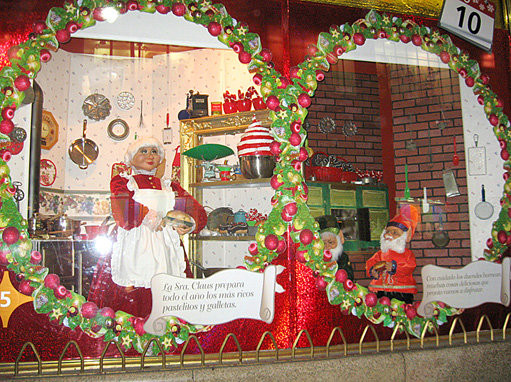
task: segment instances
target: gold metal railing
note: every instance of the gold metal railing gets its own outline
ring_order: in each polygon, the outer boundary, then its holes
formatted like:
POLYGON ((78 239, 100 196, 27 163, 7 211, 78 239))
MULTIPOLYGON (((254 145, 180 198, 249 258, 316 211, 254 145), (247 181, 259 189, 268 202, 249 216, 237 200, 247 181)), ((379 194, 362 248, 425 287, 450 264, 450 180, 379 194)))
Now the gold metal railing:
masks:
POLYGON ((31 342, 27 342, 22 346, 15 363, 0 363, 0 376, 35 376, 70 375, 134 371, 143 369, 151 371, 211 367, 216 367, 312 359, 325 359, 351 355, 377 353, 385 351, 394 352, 397 347, 400 351, 419 350, 426 348, 473 345, 481 342, 484 333, 485 342, 494 342, 498 334, 501 334, 500 340, 505 341, 511 314, 508 313, 501 329, 494 329, 488 316, 484 313, 479 319, 476 331, 467 332, 460 316, 454 318, 450 325, 448 335, 440 336, 434 326, 426 326, 420 337, 411 339, 401 323, 396 325, 388 342, 380 340, 373 325, 369 324, 364 328, 358 342, 348 344, 341 328, 333 327, 326 346, 314 346, 309 332, 304 329, 299 332, 294 341, 291 349, 279 349, 273 334, 267 331, 262 334, 256 350, 243 351, 239 341, 234 333, 228 333, 225 337, 218 353, 206 354, 198 338, 192 334, 184 344, 180 354, 165 354, 161 343, 155 338, 147 342, 141 357, 126 357, 119 344, 113 341, 106 343, 100 357, 93 359, 85 359, 78 343, 72 339, 65 345, 57 361, 42 361, 35 345, 31 342), (29 347, 33 353, 36 361, 20 362, 29 347), (200 354, 185 354, 192 339, 195 343, 200 354), (78 355, 75 359, 64 359, 70 346, 74 347, 78 355), (237 352, 224 352, 230 338, 236 346, 237 352), (151 346, 155 346, 161 351, 159 356, 146 355, 151 346), (112 344, 117 350, 119 357, 105 356, 112 344), (262 345, 268 336, 274 349, 261 350, 262 345), (305 347, 298 347, 300 339, 305 336, 309 345, 305 347), (366 341, 366 335, 369 330, 373 333, 374 341, 366 341), (406 339, 395 339, 398 332, 405 333, 406 339), (331 343, 338 332, 340 339, 335 345, 331 343), (457 326, 461 327, 462 333, 453 333, 457 326), (489 329, 485 331, 481 330, 485 322, 489 329), (427 336, 428 329, 432 331, 434 335, 427 336))

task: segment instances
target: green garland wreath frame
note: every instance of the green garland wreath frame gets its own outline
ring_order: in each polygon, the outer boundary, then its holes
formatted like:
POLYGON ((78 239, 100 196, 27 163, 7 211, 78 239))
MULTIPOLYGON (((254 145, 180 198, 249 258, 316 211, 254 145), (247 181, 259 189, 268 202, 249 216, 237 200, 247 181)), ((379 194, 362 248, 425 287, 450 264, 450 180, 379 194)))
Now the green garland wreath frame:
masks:
MULTIPOLYGON (((51 53, 77 29, 95 26, 95 11, 105 7, 114 7, 122 13, 129 11, 173 13, 190 21, 207 27, 211 34, 238 53, 241 62, 248 64, 248 69, 271 111, 272 133, 275 139, 274 150, 280 157, 270 184, 276 191, 271 201, 272 209, 266 222, 261 225, 245 259, 247 270, 261 271, 286 249, 286 243, 293 243, 295 258, 313 270, 318 288, 325 290, 331 304, 340 305, 341 312, 367 318, 372 322, 389 327, 399 326, 418 337, 447 321, 447 317, 461 312, 442 303, 435 303, 434 316, 430 319, 417 316, 413 307, 396 300, 384 303, 377 301, 366 288, 347 279, 335 262, 325 262, 323 256, 324 245, 319 236, 318 226, 306 205, 308 190, 301 173, 302 164, 312 152, 306 145, 304 123, 309 104, 324 71, 337 62, 339 56, 355 49, 367 39, 384 39, 407 44, 414 37, 414 43, 426 51, 437 55, 465 79, 467 86, 472 87, 504 152, 511 138, 509 119, 503 112, 502 102, 488 86, 488 77, 480 72, 478 63, 454 45, 449 36, 411 21, 371 11, 365 17, 352 24, 331 27, 329 31, 320 33, 317 44, 304 62, 292 68, 288 80, 275 70, 268 50, 262 49, 259 36, 250 32, 246 23, 235 23, 222 4, 213 4, 208 0, 197 2, 189 0, 121 0, 114 3, 104 0, 75 0, 49 11, 44 28, 24 42, 9 49, 10 65, 0 70, 0 101, 2 112, 16 109, 23 99, 28 80, 34 80, 42 64, 51 58, 51 53)), ((35 311, 72 329, 79 328, 90 336, 120 343, 126 350, 133 347, 142 354, 146 344, 153 343, 153 352, 158 353, 161 349, 150 340, 156 337, 141 330, 141 319, 121 311, 115 312, 109 308, 97 309, 82 296, 70 291, 56 293, 59 282, 57 275, 48 275, 48 269, 38 264, 40 260, 34 251, 27 230, 27 222, 18 212, 13 197, 15 191, 7 164, 8 156, 0 159, 0 224, 2 235, 0 251, 9 269, 33 289, 35 311)), ((492 228, 492 237, 488 240, 484 255, 486 260, 500 262, 511 230, 511 222, 508 213, 511 202, 510 155, 501 154, 506 172, 502 209, 492 228)), ((211 328, 187 323, 172 317, 168 322, 165 334, 159 337, 162 351, 170 351, 188 339, 190 334, 211 328)), ((0 133, 0 143, 9 141, 9 136, 0 133)))

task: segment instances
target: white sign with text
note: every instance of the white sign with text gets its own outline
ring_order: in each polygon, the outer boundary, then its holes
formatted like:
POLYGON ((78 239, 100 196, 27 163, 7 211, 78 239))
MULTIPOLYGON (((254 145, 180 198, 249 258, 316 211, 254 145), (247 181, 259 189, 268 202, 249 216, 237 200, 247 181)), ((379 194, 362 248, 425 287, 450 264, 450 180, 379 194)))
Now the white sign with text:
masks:
POLYGON ((261 273, 238 269, 229 269, 218 272, 207 278, 201 279, 185 278, 162 274, 155 275, 151 281, 152 303, 152 311, 144 326, 146 332, 156 335, 162 335, 165 331, 166 322, 165 317, 171 316, 180 318, 192 324, 199 325, 212 325, 224 323, 239 318, 249 318, 256 319, 271 323, 274 317, 274 298, 275 292, 284 292, 283 288, 276 282, 276 277, 284 268, 280 266, 270 265, 261 273))
POLYGON ((439 26, 487 51, 491 51, 494 30, 495 8, 494 4, 487 0, 445 0, 439 22, 439 26))
POLYGON ((431 317, 434 309, 431 302, 435 301, 442 302, 456 308, 468 308, 477 306, 487 302, 494 302, 509 306, 510 302, 510 270, 511 258, 504 258, 501 264, 485 261, 475 261, 460 269, 449 269, 429 264, 422 267, 423 299, 417 311, 421 316, 431 317))

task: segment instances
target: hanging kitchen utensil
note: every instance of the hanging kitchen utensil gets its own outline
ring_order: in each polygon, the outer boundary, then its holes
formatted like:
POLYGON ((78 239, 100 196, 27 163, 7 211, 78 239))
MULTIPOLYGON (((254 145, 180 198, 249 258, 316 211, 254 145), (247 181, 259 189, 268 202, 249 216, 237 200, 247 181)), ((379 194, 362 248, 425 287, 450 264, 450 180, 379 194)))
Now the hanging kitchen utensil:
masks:
POLYGON ((409 199, 410 197, 410 190, 408 184, 408 168, 406 163, 405 165, 405 182, 404 197, 405 199, 409 199))
POLYGON ((78 165, 80 169, 85 169, 98 157, 99 149, 95 142, 91 140, 86 138, 86 132, 87 120, 83 120, 83 137, 75 140, 70 146, 68 150, 68 153, 72 161, 78 165))
POLYGON ((468 163, 469 175, 473 176, 478 175, 486 175, 486 154, 485 147, 478 147, 479 136, 476 133, 473 137, 475 145, 475 147, 470 147, 468 150, 468 163))
POLYGON ((110 100, 103 95, 98 93, 93 94, 88 96, 84 101, 82 108, 84 115, 92 119, 97 121, 105 119, 110 113, 111 107, 110 100))
POLYGON ((454 166, 458 166, 459 164, 459 156, 457 155, 456 144, 456 138, 454 135, 453 140, 454 148, 454 152, 452 162, 454 166))
POLYGON ((427 189, 428 188, 424 187, 423 192, 422 208, 422 212, 425 214, 429 212, 430 208, 430 206, 427 199, 427 189))
POLYGON ((143 120, 143 102, 141 99, 140 116, 139 123, 139 127, 140 131, 144 131, 145 128, 143 120))
POLYGON ((441 119, 436 121, 437 126, 440 130, 444 130, 442 129, 446 128, 445 116, 444 115, 443 109, 441 109, 441 119))
POLYGON ((454 173, 452 169, 448 169, 443 171, 442 177, 443 177, 444 186, 446 193, 446 197, 452 197, 459 196, 460 194, 456 181, 454 173))
POLYGON ((485 189, 484 185, 482 185, 481 190, 482 197, 482 201, 477 204, 475 208, 475 213, 478 218, 482 220, 486 220, 490 218, 493 214, 494 209, 493 205, 486 201, 485 194, 485 189))
POLYGON ((127 122, 122 119, 118 118, 113 120, 109 123, 109 124, 107 128, 107 133, 110 138, 117 141, 121 141, 125 139, 129 134, 129 128, 127 122))
MULTIPOLYGON (((439 212, 438 215, 439 224, 438 226, 438 230, 435 231, 432 237, 432 243, 438 248, 444 248, 449 244, 450 240, 448 233, 448 232, 443 229, 442 216, 442 212, 439 212)), ((432 211, 436 212, 436 208, 434 206, 432 211)))
POLYGON ((135 98, 133 94, 132 93, 127 91, 123 91, 118 94, 117 99, 117 104, 120 109, 124 110, 128 110, 132 108, 134 106, 135 102, 135 98))
POLYGON ((345 136, 353 136, 357 134, 358 129, 356 125, 353 121, 346 121, 343 126, 342 130, 345 136))
POLYGON ((335 131, 336 127, 335 121, 330 117, 323 117, 319 122, 318 127, 321 132, 325 134, 327 134, 335 131))

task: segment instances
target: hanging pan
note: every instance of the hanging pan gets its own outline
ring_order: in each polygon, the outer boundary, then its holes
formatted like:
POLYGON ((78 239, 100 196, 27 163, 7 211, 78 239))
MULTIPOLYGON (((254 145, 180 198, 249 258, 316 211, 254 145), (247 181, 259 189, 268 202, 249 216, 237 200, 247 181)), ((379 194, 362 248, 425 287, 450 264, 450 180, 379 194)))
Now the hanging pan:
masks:
MULTIPOLYGON (((432 237, 432 243, 438 248, 444 248, 449 244, 450 240, 448 233, 443 229, 442 216, 442 212, 438 213, 438 217, 439 221, 438 230, 435 231, 432 237)), ((437 208, 433 207, 433 211, 437 210, 435 209, 437 208)))
POLYGON ((80 169, 85 169, 97 158, 99 151, 98 147, 95 142, 91 140, 86 138, 86 132, 87 120, 83 120, 83 137, 75 140, 70 146, 68 150, 68 153, 72 161, 78 165, 80 169))
POLYGON ((480 219, 485 220, 489 219, 493 214, 493 209, 494 211, 493 205, 488 202, 486 202, 485 197, 485 189, 483 184, 481 190, 482 197, 482 201, 477 204, 475 208, 475 212, 476 216, 480 219))

